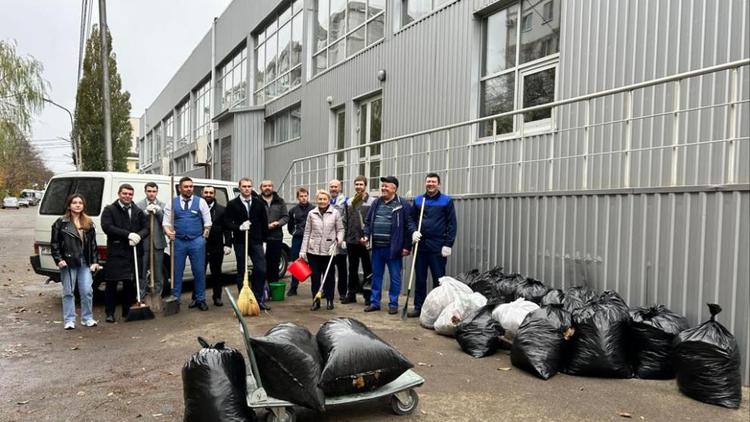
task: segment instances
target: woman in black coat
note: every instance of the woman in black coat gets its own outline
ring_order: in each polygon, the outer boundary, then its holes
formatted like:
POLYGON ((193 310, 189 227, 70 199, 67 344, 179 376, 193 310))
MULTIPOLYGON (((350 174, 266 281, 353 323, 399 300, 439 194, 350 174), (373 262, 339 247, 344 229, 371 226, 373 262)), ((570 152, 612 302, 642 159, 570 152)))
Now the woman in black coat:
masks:
POLYGON ((63 289, 62 305, 63 309, 64 329, 69 330, 75 328, 75 305, 74 290, 77 283, 81 304, 81 324, 88 327, 96 326, 97 322, 93 317, 92 309, 93 293, 93 282, 92 273, 99 269, 95 228, 93 222, 85 212, 85 199, 81 194, 75 193, 67 198, 65 204, 65 214, 54 222, 51 231, 51 255, 60 270, 63 289))
POLYGON ((133 249, 135 246, 139 268, 142 268, 143 246, 141 239, 148 236, 149 230, 145 213, 132 202, 134 189, 130 185, 125 184, 120 187, 118 194, 119 199, 104 208, 101 218, 102 229, 107 235, 107 257, 104 274, 106 283, 105 296, 106 322, 115 322, 114 316, 116 303, 117 283, 123 281, 122 316, 126 318, 129 306, 136 302, 135 270, 133 249))

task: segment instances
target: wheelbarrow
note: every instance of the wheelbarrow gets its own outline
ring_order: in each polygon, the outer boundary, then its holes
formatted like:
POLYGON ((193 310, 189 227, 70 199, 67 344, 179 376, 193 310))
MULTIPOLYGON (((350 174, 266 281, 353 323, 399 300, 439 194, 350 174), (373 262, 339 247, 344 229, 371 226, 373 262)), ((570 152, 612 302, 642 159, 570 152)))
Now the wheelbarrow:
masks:
MULTIPOLYGON (((251 346, 248 327, 244 318, 241 314, 234 298, 228 288, 225 289, 231 305, 240 323, 244 341, 250 363, 250 372, 247 376, 247 404, 252 409, 267 409, 266 422, 292 422, 296 420, 296 416, 293 403, 268 396, 264 389, 253 350, 251 346)), ((389 397, 391 408, 396 415, 410 415, 416 410, 419 398, 415 388, 424 384, 424 379, 414 371, 408 370, 397 379, 375 390, 361 393, 325 398, 325 404, 326 408, 339 405, 357 403, 389 397)))

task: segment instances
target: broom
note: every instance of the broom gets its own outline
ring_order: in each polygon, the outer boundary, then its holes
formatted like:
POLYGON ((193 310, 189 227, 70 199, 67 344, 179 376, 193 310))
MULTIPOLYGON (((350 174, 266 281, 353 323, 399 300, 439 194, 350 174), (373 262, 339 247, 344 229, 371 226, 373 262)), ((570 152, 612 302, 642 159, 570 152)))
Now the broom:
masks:
POLYGON ((154 280, 155 274, 154 262, 155 258, 154 243, 154 225, 155 215, 150 212, 150 224, 149 247, 149 286, 151 293, 146 298, 146 303, 150 305, 156 313, 161 310, 161 292, 154 292, 155 286, 154 280))
MULTIPOLYGON (((414 246, 413 256, 411 264, 411 269, 407 291, 406 300, 402 312, 401 319, 406 321, 407 317, 408 305, 411 292, 415 269, 415 265, 417 257, 419 242, 417 242, 414 246)), ((417 230, 419 232, 421 232, 421 227, 422 223, 425 204, 427 196, 423 195, 423 200, 420 208, 420 212, 417 230)))
POLYGON ((248 243, 249 229, 245 233, 244 251, 245 257, 245 269, 243 279, 243 285, 240 291, 238 299, 238 306, 243 316, 260 316, 260 309, 257 301, 252 291, 249 286, 248 277, 247 255, 248 251, 248 243))
POLYGON ((136 295, 136 303, 130 307, 125 321, 130 321, 154 319, 155 317, 149 306, 141 301, 140 285, 140 281, 138 265, 137 245, 133 245, 134 266, 135 270, 136 295))
MULTIPOLYGON (((167 316, 179 313, 180 309, 180 304, 178 300, 179 298, 174 297, 174 244, 175 240, 170 238, 170 281, 171 297, 164 301, 163 314, 167 316)), ((173 231, 174 228, 174 214, 176 210, 175 206, 174 183, 174 177, 171 168, 171 161, 170 164, 170 199, 172 202, 172 209, 170 213, 170 226, 173 231)))

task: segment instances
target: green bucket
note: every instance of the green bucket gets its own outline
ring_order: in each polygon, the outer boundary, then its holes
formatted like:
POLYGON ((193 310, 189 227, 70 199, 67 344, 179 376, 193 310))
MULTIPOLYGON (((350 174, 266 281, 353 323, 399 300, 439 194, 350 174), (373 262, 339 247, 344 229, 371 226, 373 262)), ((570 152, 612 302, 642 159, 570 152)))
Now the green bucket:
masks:
POLYGON ((274 301, 283 301, 285 296, 286 284, 285 282, 275 282, 269 284, 271 300, 274 301))

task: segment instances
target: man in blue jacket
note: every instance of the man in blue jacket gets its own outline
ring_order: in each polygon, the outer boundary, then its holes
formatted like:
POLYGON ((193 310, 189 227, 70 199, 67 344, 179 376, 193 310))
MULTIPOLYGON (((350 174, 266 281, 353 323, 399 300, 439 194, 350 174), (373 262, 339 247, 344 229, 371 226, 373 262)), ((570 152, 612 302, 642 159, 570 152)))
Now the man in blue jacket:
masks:
POLYGON ((398 311, 398 300, 401 288, 402 257, 409 255, 412 245, 412 234, 415 230, 410 204, 396 194, 399 182, 395 176, 380 177, 381 185, 381 196, 370 207, 365 221, 363 243, 371 242, 372 248, 372 262, 373 278, 370 305, 365 308, 364 312, 371 312, 380 310, 381 293, 386 264, 388 268, 390 280, 388 312, 395 315, 398 311))
POLYGON ((408 312, 408 317, 419 317, 421 313, 421 308, 426 296, 426 284, 428 268, 432 276, 433 288, 438 286, 438 280, 445 275, 447 259, 451 254, 456 235, 457 222, 454 204, 452 198, 440 192, 441 177, 435 173, 429 173, 425 179, 426 194, 416 196, 412 210, 412 218, 419 224, 420 209, 424 203, 424 210, 420 231, 413 231, 412 238, 413 243, 419 242, 418 251, 415 258, 415 293, 414 310, 408 312))

